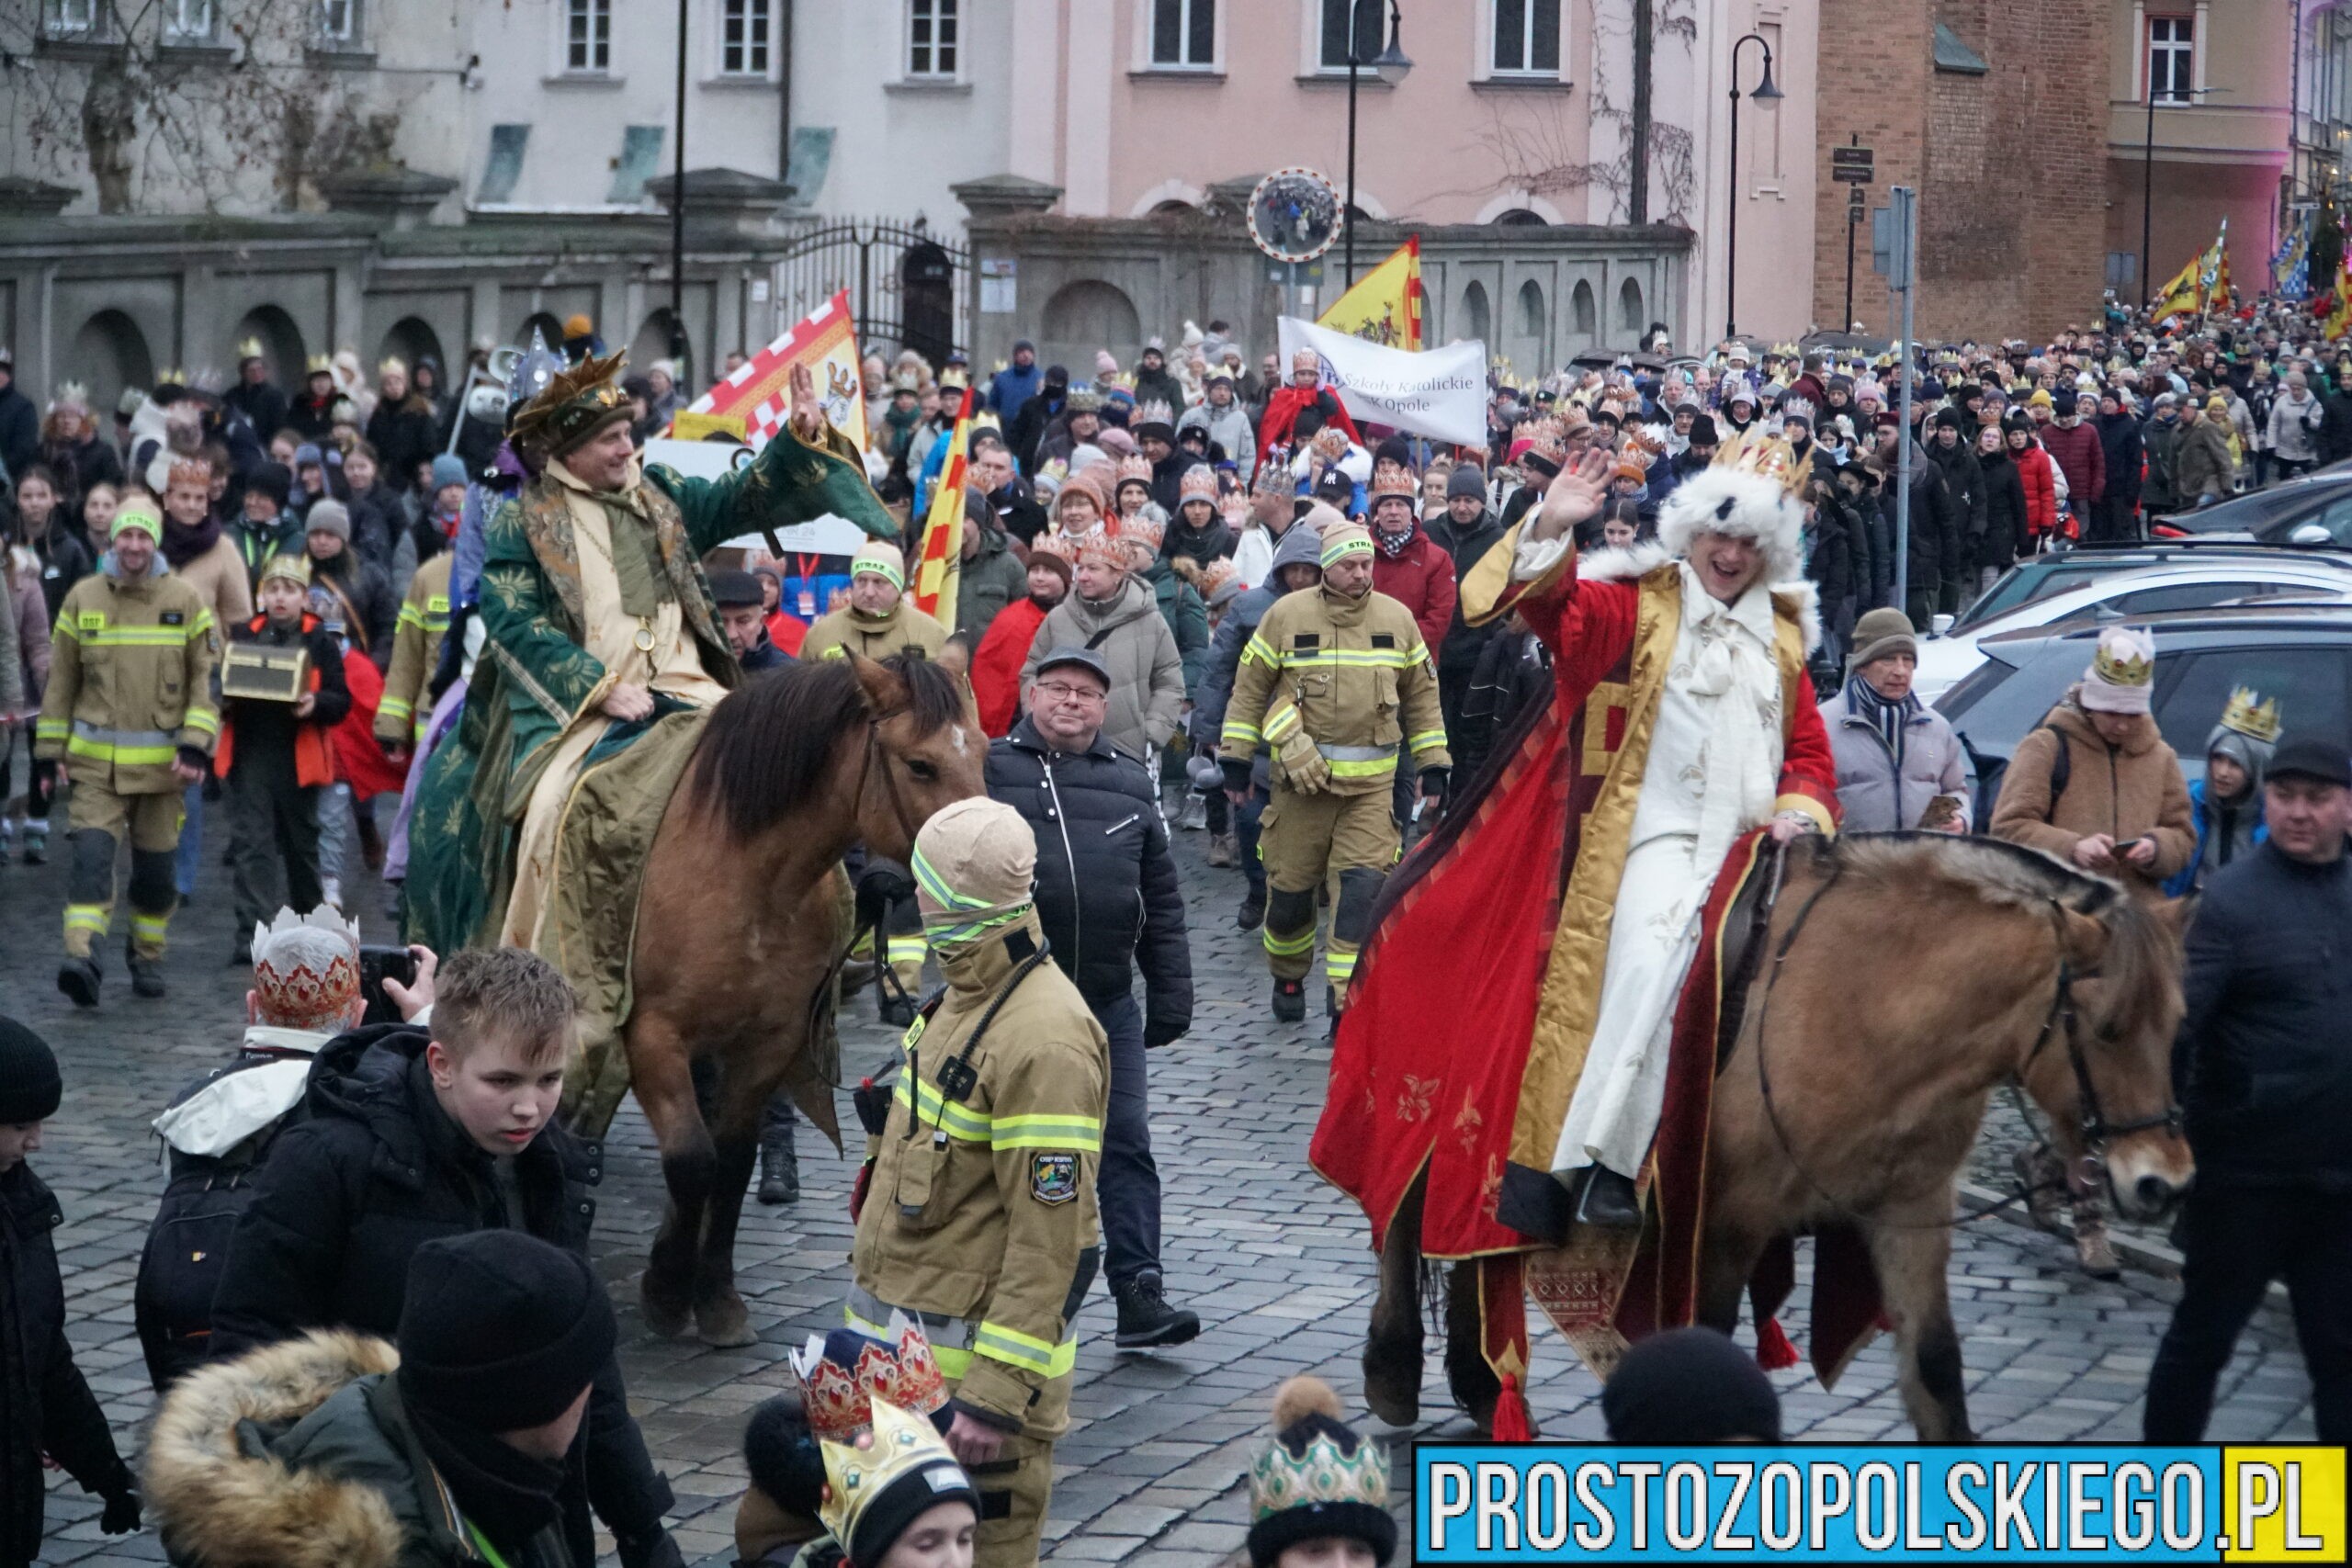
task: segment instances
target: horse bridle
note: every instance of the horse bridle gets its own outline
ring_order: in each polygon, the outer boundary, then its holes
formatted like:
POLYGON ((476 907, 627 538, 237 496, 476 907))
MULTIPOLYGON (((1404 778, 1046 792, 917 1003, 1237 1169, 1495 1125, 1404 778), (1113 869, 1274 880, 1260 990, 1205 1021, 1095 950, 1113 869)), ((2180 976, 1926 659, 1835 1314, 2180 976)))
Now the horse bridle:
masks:
MULTIPOLYGON (((867 738, 855 799, 862 802, 868 774, 872 772, 875 760, 882 751, 879 732, 881 725, 907 710, 901 707, 869 716, 867 738)), ((881 773, 884 789, 896 821, 910 844, 913 843, 918 826, 911 818, 900 795, 887 756, 883 756, 881 773)))
MULTIPOLYGON (((2078 1129, 2084 1146, 2083 1175, 2087 1181, 2107 1179, 2106 1152, 2113 1140, 2161 1127, 2178 1136, 2182 1129, 2182 1109, 2175 1102, 2157 1114, 2116 1123, 2107 1120, 2080 1039, 2081 1028, 2074 988, 2076 981, 2097 977, 2097 968, 2076 972, 2065 953, 2064 908, 2055 897, 2049 900, 2059 967, 2051 1002, 2035 1040, 2013 1072, 2018 1082, 2054 1034, 2063 1034, 2078 1091, 2078 1129)), ((1826 1189, 1801 1162, 1782 1122, 1771 1089, 1765 1049, 1770 998, 1783 964, 1815 907, 1843 874, 1844 866, 1834 863, 1827 876, 1811 891, 1775 949, 1758 1008, 1755 1045, 1760 1094, 1767 1118, 1783 1154, 1804 1182, 1820 1198, 1850 1216, 1858 1213, 1826 1189)), ((2046 1184, 2038 1183, 1963 1217, 1927 1225, 1894 1225, 1884 1220, 1872 1222, 1886 1228, 1944 1229, 1986 1217, 2029 1198, 2046 1184)), ((1769 923, 1771 906, 1776 905, 1787 857, 1785 847, 1776 858, 1762 919, 1769 923)), ((2111 1040, 2112 1034, 2102 1028, 2099 1037, 2111 1040)))

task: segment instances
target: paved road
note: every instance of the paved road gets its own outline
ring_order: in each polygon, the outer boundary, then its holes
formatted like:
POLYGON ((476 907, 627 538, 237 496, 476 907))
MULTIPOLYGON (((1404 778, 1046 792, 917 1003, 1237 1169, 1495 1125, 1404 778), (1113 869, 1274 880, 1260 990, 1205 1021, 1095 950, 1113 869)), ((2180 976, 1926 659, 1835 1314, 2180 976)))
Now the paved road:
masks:
MULTIPOLYGON (((1303 1163, 1325 1078, 1322 1031, 1269 1024, 1261 953, 1230 924, 1238 874, 1206 869, 1199 833, 1179 844, 1193 915, 1200 1002, 1191 1037, 1153 1055, 1157 1152, 1165 1184, 1165 1259, 1171 1293, 1204 1317, 1203 1339, 1163 1357, 1116 1356, 1108 1342, 1113 1309, 1100 1292, 1085 1311, 1072 1433, 1060 1446, 1047 1552, 1052 1560, 1208 1568, 1239 1548, 1247 1517, 1244 1478, 1277 1382, 1304 1370, 1328 1377, 1360 1412, 1356 1356, 1374 1283, 1361 1216, 1303 1163)), ((226 874, 216 864, 175 928, 169 1001, 141 1004, 119 982, 100 1012, 77 1017, 51 987, 63 881, 60 868, 0 870, 0 1011, 29 1020, 60 1051, 68 1089, 37 1167, 61 1194, 68 1219, 60 1244, 79 1357, 130 1453, 153 1404, 131 1325, 131 1280, 163 1173, 145 1124, 174 1088, 215 1063, 238 1037, 246 977, 231 969, 226 874)), ((746 1410, 790 1381, 786 1348, 831 1324, 847 1279, 849 1160, 817 1149, 804 1153, 805 1200, 791 1209, 748 1208, 738 1266, 760 1343, 729 1352, 650 1337, 636 1310, 634 1285, 662 1208, 649 1132, 631 1106, 616 1123, 597 1226, 597 1259, 620 1304, 632 1403, 681 1499, 677 1526, 689 1561, 729 1562, 732 1505, 744 1482, 738 1443, 746 1410)), ((1961 1232, 1951 1274, 1976 1426, 1994 1439, 2137 1438, 2141 1388, 2177 1287, 2140 1272, 2107 1285, 2084 1279, 2061 1241, 1996 1222, 1961 1232)), ((2235 1440, 2311 1438, 2308 1389, 2283 1312, 2261 1314, 2228 1375, 2213 1435, 2235 1440)), ((1883 1340, 1862 1353, 1833 1393, 1799 1370, 1778 1374, 1792 1434, 1842 1441, 1906 1436, 1883 1340)), ((1532 1408, 1548 1436, 1599 1437, 1597 1385, 1548 1331, 1536 1343, 1532 1408)), ((109 1541, 96 1534, 96 1504, 60 1477, 51 1497, 49 1562, 105 1565, 160 1560, 153 1534, 109 1541)), ((888 1059, 893 1037, 871 1021, 870 1001, 844 1032, 844 1070, 853 1077, 888 1059)), ((1422 1431, 1459 1433, 1433 1356, 1422 1431)), ((353 887, 370 941, 387 938, 372 881, 353 887)), ((1803 1344, 1804 1318, 1792 1308, 1786 1325, 1803 1344)))

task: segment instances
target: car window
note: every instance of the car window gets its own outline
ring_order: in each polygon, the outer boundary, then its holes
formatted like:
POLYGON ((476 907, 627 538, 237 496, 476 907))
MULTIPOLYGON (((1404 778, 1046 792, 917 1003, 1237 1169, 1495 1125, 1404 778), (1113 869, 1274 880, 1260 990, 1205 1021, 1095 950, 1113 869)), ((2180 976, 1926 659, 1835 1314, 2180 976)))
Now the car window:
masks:
POLYGON ((2102 602, 2098 608, 2103 613, 2130 616, 2161 612, 2208 608, 2233 601, 2277 592, 2282 585, 2271 581, 2237 580, 2170 584, 2133 591, 2102 602))
POLYGON ((2052 568, 2031 583, 2018 604, 2034 604, 2085 586, 2098 576, 2108 575, 2117 569, 2110 563, 2089 560, 2078 565, 2071 563, 2052 568))
POLYGON ((2260 536, 2267 542, 2280 543, 2307 524, 2315 524, 2325 530, 2333 543, 2339 545, 2352 544, 2352 490, 2336 492, 2324 505, 2310 511, 2298 510, 2264 525, 2260 536))
POLYGON ((2156 715, 2165 740, 2183 758, 2201 760, 2206 743, 2235 688, 2245 685, 2264 698, 2277 698, 2284 729, 2337 735, 2346 731, 2347 678, 2352 676, 2352 649, 2335 647, 2256 646, 2198 652, 2168 691, 2160 685, 2156 715))

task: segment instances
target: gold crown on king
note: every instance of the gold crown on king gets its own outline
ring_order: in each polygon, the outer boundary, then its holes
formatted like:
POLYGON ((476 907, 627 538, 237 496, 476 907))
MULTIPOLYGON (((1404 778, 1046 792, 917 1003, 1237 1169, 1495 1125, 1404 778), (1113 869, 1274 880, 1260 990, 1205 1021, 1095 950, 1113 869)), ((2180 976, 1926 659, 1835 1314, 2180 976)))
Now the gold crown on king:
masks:
POLYGON ((1813 454, 1811 447, 1801 460, 1796 457, 1792 443, 1783 436, 1763 434, 1758 427, 1734 433, 1720 444, 1713 465, 1771 479, 1791 494, 1801 493, 1809 478, 1813 454))
POLYGON ((307 556, 282 552, 269 558, 263 567, 258 581, 265 583, 273 580, 284 580, 293 581, 307 588, 313 581, 311 563, 307 556))
POLYGON ((949 1393, 934 1356, 920 1326, 895 1312, 888 1326, 891 1345, 870 1340, 861 1348, 854 1367, 845 1368, 826 1358, 823 1337, 811 1335, 805 1349, 793 1352, 790 1359, 802 1383, 805 1410, 812 1432, 820 1438, 843 1442, 874 1423, 874 1407, 885 1403, 926 1417, 945 1405, 949 1393))
POLYGON ((1298 1454, 1279 1438, 1259 1455, 1250 1471, 1252 1521, 1303 1506, 1362 1503, 1377 1508, 1387 1506, 1388 1467, 1385 1452, 1370 1439, 1359 1440, 1351 1455, 1329 1432, 1317 1432, 1298 1454))
POLYGON ((827 1483, 819 1515, 837 1543, 848 1550, 867 1506, 904 1475, 940 1463, 948 1468, 933 1477, 935 1487, 944 1482, 969 1483, 928 1417, 909 1413, 881 1397, 873 1401, 870 1445, 820 1439, 827 1483))
POLYGON ((2233 689, 2222 720, 2222 726, 2232 731, 2266 744, 2276 743, 2281 729, 2281 717, 2277 698, 2263 698, 2251 687, 2241 686, 2233 689))

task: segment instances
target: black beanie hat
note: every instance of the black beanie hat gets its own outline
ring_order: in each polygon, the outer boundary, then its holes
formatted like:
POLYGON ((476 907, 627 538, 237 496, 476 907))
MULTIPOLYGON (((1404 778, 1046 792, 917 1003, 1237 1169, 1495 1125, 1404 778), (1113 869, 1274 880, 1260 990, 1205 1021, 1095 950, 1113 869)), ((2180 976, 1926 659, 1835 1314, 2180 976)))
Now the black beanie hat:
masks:
POLYGON ((269 498, 282 508, 288 503, 292 485, 292 474, 287 467, 274 462, 265 462, 254 467, 247 476, 246 486, 248 492, 258 492, 269 498))
POLYGON ((1401 435, 1392 435, 1379 442, 1374 453, 1375 466, 1383 459, 1391 460, 1408 470, 1413 468, 1412 449, 1408 441, 1401 435))
POLYGON ((805 1408, 797 1393, 773 1397, 755 1408, 747 1426, 743 1445, 746 1469, 752 1484, 786 1512, 813 1519, 818 1518, 827 1478, 821 1450, 808 1423, 805 1408))
POLYGON ((1620 1444, 1650 1445, 1711 1444, 1742 1438, 1774 1444, 1781 1439, 1778 1394, 1756 1360, 1716 1329, 1688 1326, 1658 1333, 1638 1341, 1625 1354, 1604 1387, 1600 1402, 1610 1440, 1620 1444))
POLYGON ((55 1055, 42 1037, 14 1019, 0 1017, 0 1126, 41 1122, 56 1114, 62 1097, 62 1081, 55 1055))
POLYGON ((401 1358, 397 1375, 402 1395, 420 1409, 482 1432, 499 1433, 542 1426, 563 1413, 610 1359, 616 1342, 616 1324, 605 1290, 583 1257, 520 1232, 498 1229, 427 1241, 412 1257, 396 1341, 401 1358))
POLYGON ((1714 420, 1709 413, 1701 412, 1694 417, 1688 437, 1690 445, 1702 446, 1715 446, 1721 443, 1714 420))

